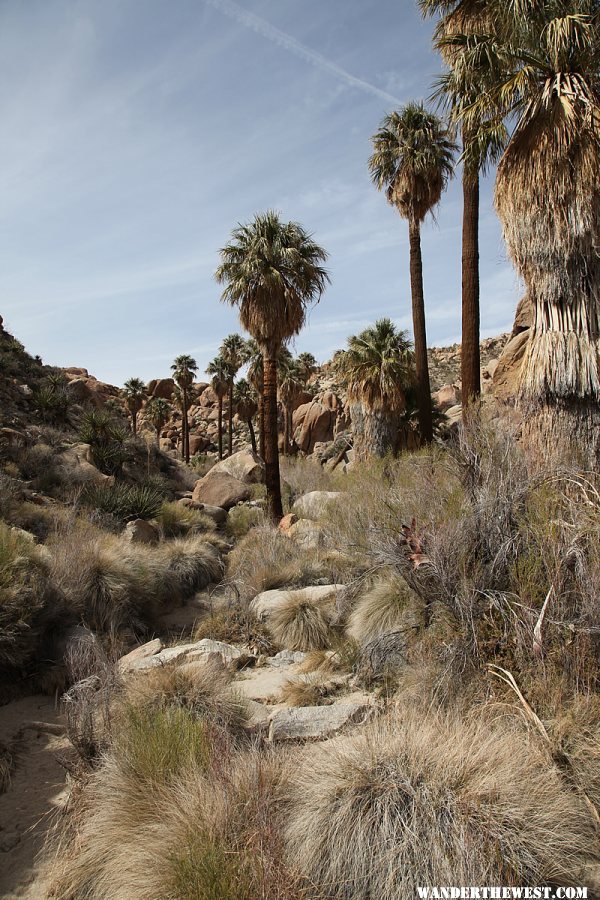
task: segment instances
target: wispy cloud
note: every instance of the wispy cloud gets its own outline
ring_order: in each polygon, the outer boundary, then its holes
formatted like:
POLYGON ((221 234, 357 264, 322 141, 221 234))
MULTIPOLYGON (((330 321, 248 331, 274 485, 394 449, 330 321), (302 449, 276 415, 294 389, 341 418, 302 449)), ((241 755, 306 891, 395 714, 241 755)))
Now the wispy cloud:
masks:
POLYGON ((354 87, 371 94, 395 106, 401 105, 402 101, 391 93, 387 92, 368 82, 353 75, 346 70, 316 51, 297 40, 287 33, 277 28, 263 18, 246 10, 232 0, 204 0, 205 3, 217 9, 234 20, 286 50, 315 66, 321 70, 329 73, 350 87, 354 87))

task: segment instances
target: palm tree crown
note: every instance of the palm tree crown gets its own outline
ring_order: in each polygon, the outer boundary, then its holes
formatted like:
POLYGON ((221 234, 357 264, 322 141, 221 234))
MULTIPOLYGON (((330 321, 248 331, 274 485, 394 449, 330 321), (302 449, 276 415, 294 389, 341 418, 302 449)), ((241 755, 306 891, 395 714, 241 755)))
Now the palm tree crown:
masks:
POLYGON ((390 319, 383 318, 357 335, 348 338, 348 349, 339 355, 336 364, 336 368, 347 389, 350 398, 363 403, 370 409, 389 409, 395 412, 402 412, 405 408, 407 391, 414 386, 414 374, 411 343, 405 331, 398 331, 390 319))
POLYGON ((182 388, 189 389, 193 383, 193 378, 198 369, 197 361, 189 355, 184 354, 177 357, 171 366, 174 378, 178 385, 182 388))
POLYGON ((221 250, 221 263, 216 273, 216 280, 224 285, 222 300, 239 308, 241 324, 255 339, 262 349, 269 348, 275 352, 279 344, 298 333, 303 326, 308 304, 319 299, 330 279, 323 265, 328 254, 313 241, 308 233, 300 224, 293 222, 283 223, 273 210, 263 214, 258 214, 250 224, 238 226, 233 232, 231 242, 221 250))
POLYGON ((398 112, 394 111, 384 117, 379 130, 372 138, 373 152, 368 163, 372 179, 377 188, 386 190, 388 201, 397 208, 402 216, 410 221, 422 222, 425 217, 437 204, 453 170, 453 157, 456 147, 445 124, 434 114, 426 110, 423 104, 410 103, 398 112))

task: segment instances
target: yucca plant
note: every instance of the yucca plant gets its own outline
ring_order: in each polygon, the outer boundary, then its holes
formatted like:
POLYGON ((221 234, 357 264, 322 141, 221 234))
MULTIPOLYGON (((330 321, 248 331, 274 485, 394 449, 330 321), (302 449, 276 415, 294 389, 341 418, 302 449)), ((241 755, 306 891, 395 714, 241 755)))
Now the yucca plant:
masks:
POLYGON ((100 410, 89 410, 81 419, 79 430, 79 437, 82 442, 89 444, 94 463, 99 470, 105 474, 112 475, 118 474, 129 455, 125 445, 127 433, 123 427, 107 412, 100 410))
POLYGON ((148 485, 129 485, 117 482, 113 483, 88 484, 82 492, 81 499, 84 504, 100 512, 111 515, 123 523, 137 518, 146 519, 152 519, 158 514, 163 504, 163 495, 153 487, 148 485))

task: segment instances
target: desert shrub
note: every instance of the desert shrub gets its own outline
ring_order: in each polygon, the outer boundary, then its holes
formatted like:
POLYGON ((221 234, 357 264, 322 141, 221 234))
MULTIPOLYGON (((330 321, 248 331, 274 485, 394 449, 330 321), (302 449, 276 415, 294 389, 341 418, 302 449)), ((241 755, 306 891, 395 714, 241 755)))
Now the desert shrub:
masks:
POLYGON ((197 716, 220 726, 236 730, 246 723, 248 718, 247 705, 231 686, 231 676, 225 667, 218 663, 207 661, 202 664, 190 664, 170 665, 149 670, 132 679, 125 691, 126 703, 138 709, 146 709, 175 707, 189 710, 197 716))
POLYGON ((304 764, 291 774, 291 810, 286 832, 289 864, 305 875, 311 897, 413 897, 419 884, 581 884, 583 866, 598 856, 593 820, 581 801, 568 789, 546 755, 527 742, 522 732, 486 722, 451 720, 406 711, 353 736, 340 738, 307 752, 304 764))
POLYGON ((96 766, 109 746, 112 734, 113 702, 121 687, 118 669, 95 637, 86 634, 71 642, 64 656, 65 682, 69 686, 61 698, 67 726, 67 735, 79 763, 86 769, 96 766))
POLYGON ((276 607, 269 616, 268 627, 277 644, 287 649, 299 651, 318 650, 330 648, 334 633, 331 626, 331 621, 335 612, 335 596, 317 600, 312 599, 309 591, 294 594, 290 593, 284 602, 276 607))
POLYGON ((345 484, 341 479, 341 473, 331 473, 327 470, 316 460, 297 457, 282 456, 280 461, 281 475, 283 482, 283 494, 286 500, 286 506, 289 508, 297 498, 308 492, 317 490, 326 491, 332 491, 339 490, 341 485, 345 484))
POLYGON ((347 628, 347 634, 357 642, 366 643, 387 632, 422 624, 421 602, 401 576, 392 574, 385 577, 378 577, 360 596, 350 615, 347 628))
POLYGON ((22 669, 35 662, 46 639, 53 629, 67 626, 71 620, 71 615, 62 598, 50 580, 49 563, 45 550, 35 544, 33 540, 18 530, 14 530, 0 521, 0 672, 22 669))
POLYGON ((18 482, 15 478, 5 472, 0 471, 0 519, 6 520, 11 518, 11 516, 20 503, 22 496, 22 491, 18 482))
POLYGON ((164 537, 168 538, 184 536, 191 533, 214 531, 215 527, 214 521, 199 510, 192 509, 176 502, 168 502, 164 501, 156 515, 156 521, 164 537))
POLYGON ((101 513, 113 516, 117 521, 126 522, 137 518, 150 519, 157 515, 163 503, 162 496, 152 487, 144 485, 131 485, 119 482, 111 483, 90 483, 82 490, 80 499, 82 503, 101 513))
POLYGON ((73 405, 73 400, 68 389, 68 383, 65 376, 49 376, 46 381, 36 388, 33 392, 31 399, 32 406, 44 422, 55 425, 59 425, 68 421, 68 415, 73 405))
POLYGON ((266 524, 266 517, 263 509, 240 504, 230 510, 225 527, 226 532, 228 536, 238 539, 245 536, 252 528, 266 524))
POLYGON ((575 702, 560 711, 549 727, 552 754, 567 780, 571 783, 576 791, 584 792, 600 814, 600 699, 596 696, 578 697, 575 702))
POLYGON ((331 643, 332 650, 317 650, 309 651, 301 664, 297 668, 298 672, 306 674, 311 673, 327 674, 332 673, 349 674, 353 672, 359 657, 360 645, 353 639, 335 632, 332 636, 331 643))
POLYGON ((227 580, 234 586, 243 600, 249 600, 264 590, 286 587, 299 587, 340 582, 347 571, 346 560, 333 553, 306 549, 295 542, 271 525, 262 525, 254 528, 238 542, 228 557, 227 580))

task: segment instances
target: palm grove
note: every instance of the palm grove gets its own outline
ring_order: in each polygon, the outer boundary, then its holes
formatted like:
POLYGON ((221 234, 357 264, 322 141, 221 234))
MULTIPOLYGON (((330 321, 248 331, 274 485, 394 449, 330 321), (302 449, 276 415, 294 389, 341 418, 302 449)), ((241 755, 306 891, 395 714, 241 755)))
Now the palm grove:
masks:
MULTIPOLYGON (((433 414, 429 380, 420 228, 439 202, 458 159, 462 172, 463 194, 461 379, 464 417, 477 413, 480 390, 479 329, 480 312, 478 231, 480 173, 497 161, 495 203, 510 256, 525 284, 534 319, 521 368, 517 398, 530 437, 542 450, 561 436, 596 461, 600 451, 599 375, 600 195, 596 175, 600 158, 599 123, 600 3, 596 0, 565 2, 558 0, 418 0, 423 15, 437 17, 434 40, 445 67, 433 93, 446 118, 415 102, 385 116, 373 137, 368 167, 374 184, 407 222, 414 344, 387 319, 348 339, 348 348, 336 356, 336 370, 348 393, 358 455, 394 453, 405 447, 406 422, 416 412, 420 442, 433 439, 433 414)), ((222 300, 238 309, 241 325, 252 337, 228 336, 207 369, 219 406, 219 458, 223 455, 223 402, 227 399, 227 450, 231 454, 234 409, 248 426, 250 439, 265 460, 268 508, 273 519, 283 515, 279 471, 279 401, 283 414, 283 448, 291 450, 291 413, 314 368, 314 359, 293 359, 286 345, 303 328, 308 307, 320 299, 329 281, 326 252, 298 222, 284 222, 270 210, 237 227, 223 250, 215 278, 223 287, 222 300), (248 378, 235 383, 241 367, 248 366, 248 378), (252 420, 259 413, 258 447, 252 420)), ((189 461, 188 397, 198 365, 189 356, 181 356, 172 366, 182 413, 182 455, 189 461)), ((131 378, 125 389, 134 431, 142 404, 142 384, 131 378)), ((159 429, 165 410, 149 409, 159 429)))

